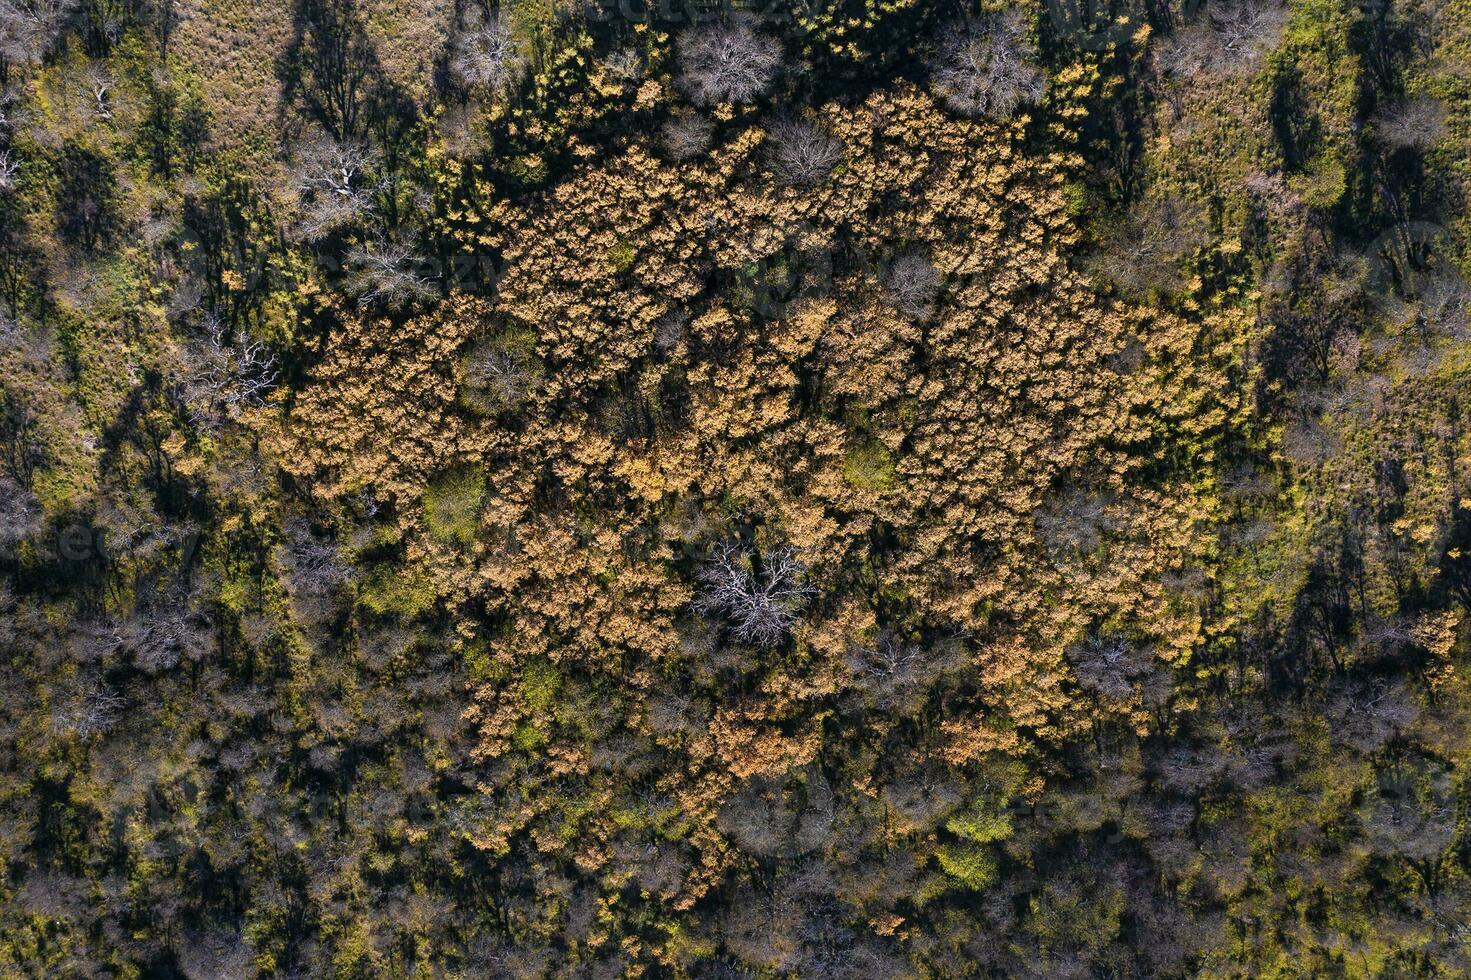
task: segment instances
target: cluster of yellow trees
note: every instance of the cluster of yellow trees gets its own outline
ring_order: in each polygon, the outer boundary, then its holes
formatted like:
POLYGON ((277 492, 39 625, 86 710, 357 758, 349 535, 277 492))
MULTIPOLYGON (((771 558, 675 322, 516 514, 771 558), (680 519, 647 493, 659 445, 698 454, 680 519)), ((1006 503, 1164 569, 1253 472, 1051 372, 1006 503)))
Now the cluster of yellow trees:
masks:
MULTIPOLYGON (((277 459, 329 498, 368 490, 392 505, 408 577, 451 611, 466 651, 486 680, 474 700, 482 758, 579 776, 590 796, 572 817, 554 792, 528 797, 474 833, 489 848, 528 828, 542 848, 573 849, 588 870, 608 862, 624 777, 600 771, 579 703, 562 686, 603 693, 618 726, 652 738, 679 762, 661 766, 657 787, 678 801, 700 859, 668 897, 688 904, 732 858, 715 820, 722 804, 752 778, 781 779, 815 760, 834 699, 858 685, 851 659, 881 635, 952 635, 975 679, 948 697, 913 750, 963 771, 989 757, 1086 731, 1095 709, 1143 720, 1163 705, 1140 684, 1102 709, 1071 692, 1064 652, 1097 632, 1129 636, 1169 671, 1200 642, 1216 439, 1249 402, 1248 322, 1238 309, 1175 315, 1100 295, 1073 266, 1079 232, 1067 202, 1073 157, 1028 155, 1018 144, 1024 125, 958 120, 907 87, 816 116, 842 147, 842 161, 817 188, 783 187, 770 178, 759 125, 737 127, 705 160, 671 165, 648 143, 578 172, 523 209, 503 203, 480 214, 463 247, 492 250, 503 259, 494 299, 454 299, 401 326, 347 314, 275 438, 277 459), (789 651, 729 680, 709 674, 714 625, 691 612, 695 567, 720 542, 732 536, 793 548, 816 595, 794 625, 789 651), (487 406, 467 396, 467 360, 488 349, 527 374, 524 398, 487 406), (921 256, 938 275, 939 296, 917 315, 900 309, 890 271, 901 256, 921 256), (448 535, 425 488, 454 481, 469 534, 448 535), (705 701, 705 713, 669 732, 652 718, 671 690, 705 701)), ((895 763, 846 746, 855 785, 878 785, 895 763)), ((898 719, 878 717, 858 739, 878 745, 898 719)))

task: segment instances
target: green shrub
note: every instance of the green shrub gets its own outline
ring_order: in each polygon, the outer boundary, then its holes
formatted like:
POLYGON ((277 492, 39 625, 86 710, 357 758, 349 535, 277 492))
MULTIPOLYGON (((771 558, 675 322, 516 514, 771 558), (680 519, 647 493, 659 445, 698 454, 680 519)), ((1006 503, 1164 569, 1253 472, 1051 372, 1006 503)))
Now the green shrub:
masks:
POLYGON ((970 843, 941 846, 936 854, 943 870, 960 884, 969 889, 980 891, 990 886, 997 879, 997 867, 994 859, 986 848, 970 843))
POLYGON ((869 441, 849 452, 843 463, 843 476, 849 484, 861 489, 886 490, 894 484, 896 477, 895 464, 891 453, 881 442, 869 441))
POLYGON ((443 543, 467 545, 474 540, 478 525, 479 512, 485 489, 484 473, 478 467, 464 467, 441 475, 433 480, 423 494, 424 515, 429 532, 434 539, 443 543))

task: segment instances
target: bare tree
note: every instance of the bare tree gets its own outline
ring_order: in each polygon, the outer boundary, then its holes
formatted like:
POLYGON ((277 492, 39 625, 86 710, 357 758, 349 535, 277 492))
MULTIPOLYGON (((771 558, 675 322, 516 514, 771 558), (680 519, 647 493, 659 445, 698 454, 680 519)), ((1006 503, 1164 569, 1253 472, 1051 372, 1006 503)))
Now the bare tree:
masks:
POLYGON ((1256 66, 1264 54, 1276 46, 1287 23, 1287 8, 1274 0, 1234 0, 1218 5, 1212 5, 1208 17, 1163 39, 1154 49, 1155 64, 1161 76, 1183 79, 1212 74, 1238 74, 1256 66))
POLYGON ((823 845, 831 836, 836 816, 836 797, 829 782, 823 774, 819 766, 812 764, 808 769, 804 787, 805 805, 800 809, 794 842, 799 852, 810 853, 821 849, 823 845))
POLYGON ((717 826, 745 852, 762 857, 774 857, 781 853, 791 841, 795 827, 795 815, 785 806, 779 789, 769 789, 758 780, 747 784, 734 796, 723 805, 717 817, 717 826))
POLYGON ((694 602, 697 612, 718 615, 726 620, 737 640, 761 647, 772 647, 781 642, 814 591, 803 583, 805 570, 790 547, 778 547, 759 553, 731 542, 719 547, 705 563, 698 576, 705 592, 694 602))
POLYGON ((394 310, 401 310, 415 303, 431 299, 436 295, 433 276, 424 274, 426 262, 408 245, 377 242, 355 247, 348 252, 346 262, 349 270, 345 283, 346 292, 356 295, 360 306, 379 306, 394 310))
POLYGON ((0 58, 11 64, 26 64, 38 61, 48 53, 58 37, 68 17, 77 5, 78 0, 0 0, 0 58))
POLYGON ((35 494, 8 475, 0 475, 0 551, 7 550, 34 535, 40 528, 41 511, 35 494))
POLYGON ((1034 512, 1034 519, 1040 540, 1048 550, 1060 555, 1070 553, 1091 554, 1101 546, 1105 534, 1115 526, 1115 521, 1109 513, 1110 500, 1105 495, 1075 488, 1053 498, 1034 512))
POLYGON ((56 731, 84 739, 109 732, 122 714, 125 700, 109 688, 96 676, 81 676, 68 686, 55 700, 50 723, 56 731))
POLYGON ((1456 839, 1458 802, 1451 774, 1432 762, 1413 760, 1399 764, 1381 777, 1377 792, 1366 804, 1365 825, 1373 851, 1380 854, 1401 856, 1414 864, 1429 885, 1444 856, 1456 839))
POLYGON ((1371 682, 1346 681, 1339 684, 1327 708, 1335 723, 1333 730, 1335 740, 1348 745, 1367 755, 1376 752, 1386 743, 1416 722, 1420 712, 1413 695, 1401 681, 1390 684, 1380 679, 1371 682))
POLYGON ((480 129, 484 110, 475 102, 463 104, 452 103, 446 106, 437 121, 439 133, 446 151, 452 157, 461 159, 475 155, 484 148, 484 139, 480 129))
POLYGON ((294 182, 303 210, 300 226, 301 235, 308 239, 320 238, 338 229, 364 219, 372 210, 373 183, 371 179, 372 155, 363 145, 322 138, 308 143, 300 149, 294 175, 294 182))
POLYGON ((238 932, 220 928, 188 936, 181 946, 178 956, 182 971, 189 980, 224 980, 228 978, 247 976, 251 971, 252 950, 238 932))
POLYGON ((667 121, 662 128, 662 141, 666 151, 673 159, 680 161, 688 160, 700 155, 710 146, 714 126, 709 120, 695 113, 690 112, 676 115, 667 121))
POLYGON ((889 295, 896 308, 907 315, 922 319, 930 314, 941 284, 940 275, 931 262, 921 254, 910 252, 897 257, 889 265, 885 279, 889 295))
POLYGON ((1276 45, 1288 21, 1288 12, 1285 6, 1273 0, 1235 0, 1211 8, 1208 21, 1221 61, 1233 66, 1252 65, 1276 45))
POLYGON ((487 409, 515 408, 532 395, 538 379, 537 364, 528 353, 497 340, 487 340, 474 347, 465 359, 463 367, 465 383, 472 399, 487 409))
POLYGON ((778 180, 785 184, 810 187, 822 182, 844 158, 844 147, 842 142, 808 119, 788 117, 778 121, 769 129, 767 151, 770 165, 778 180))
POLYGON ((608 78, 626 86, 636 83, 643 78, 645 69, 643 59, 634 47, 625 47, 611 53, 602 63, 608 78))
POLYGON ((1162 197, 1139 202, 1107 243, 1106 250, 1091 260, 1090 265, 1110 280, 1122 291, 1132 294, 1144 294, 1154 290, 1166 292, 1179 288, 1184 279, 1181 264, 1208 240, 1199 209, 1176 197, 1162 197))
POLYGON ((853 674, 857 686, 869 695, 880 710, 911 714, 940 677, 964 667, 966 660, 959 647, 951 640, 927 646, 907 642, 892 630, 885 628, 873 643, 857 647, 846 657, 846 665, 853 674))
POLYGON ((1035 44, 1028 38, 1026 23, 1020 10, 1012 8, 982 19, 964 21, 952 27, 941 41, 939 59, 933 71, 932 80, 937 95, 951 110, 968 115, 1004 119, 1010 117, 1020 105, 1037 102, 1045 90, 1045 79, 1041 71, 1027 60, 1035 55, 1035 44))
POLYGON ((136 665, 146 673, 155 674, 171 669, 184 659, 194 662, 200 661, 212 646, 208 625, 186 602, 166 602, 141 610, 118 630, 119 643, 131 651, 136 665))
POLYGON ((1337 434, 1316 413, 1301 407, 1289 422, 1283 434, 1283 451, 1288 458, 1304 467, 1318 466, 1334 458, 1341 449, 1341 442, 1337 434))
POLYGON ((305 521, 293 521, 285 527, 286 532, 280 553, 292 590, 303 595, 315 597, 330 595, 353 578, 353 569, 342 557, 339 547, 334 543, 314 535, 305 521))
POLYGON ((922 766, 899 775, 882 790, 882 798, 885 803, 910 831, 929 831, 959 806, 963 798, 962 787, 937 766, 922 766))
POLYGON ((678 311, 671 311, 662 315, 655 321, 653 342, 654 348, 662 353, 667 353, 675 348, 685 338, 690 320, 689 314, 678 311))
POLYGON ((1446 121, 1445 105, 1439 100, 1431 97, 1420 96, 1393 101, 1382 107, 1373 117, 1372 130, 1375 139, 1382 145, 1392 150, 1407 149, 1427 149, 1436 143, 1445 131, 1446 121))
POLYGON ((1072 664, 1075 676, 1081 686, 1109 700, 1120 701, 1128 700, 1134 692, 1135 682, 1144 685, 1159 672, 1153 652, 1146 647, 1140 647, 1121 637, 1094 637, 1068 650, 1068 657, 1072 664))
POLYGON ((747 103, 759 96, 770 84, 780 63, 781 48, 775 39, 758 34, 745 19, 716 23, 688 29, 679 37, 677 46, 681 65, 681 85, 695 102, 702 105, 725 103, 747 103))
POLYGON ((1428 277, 1419 290, 1419 327, 1428 338, 1447 339, 1459 341, 1471 336, 1471 286, 1451 269, 1444 274, 1428 277))
POLYGON ((228 329, 221 318, 212 313, 205 316, 205 336, 186 351, 184 361, 186 370, 178 389, 178 396, 195 424, 208 427, 218 424, 224 417, 232 417, 242 408, 260 406, 276 386, 280 374, 276 355, 263 341, 255 340, 241 333, 231 338, 228 329))
POLYGON ((20 171, 20 160, 9 150, 0 151, 0 191, 8 191, 14 189, 17 184, 20 171))
POLYGON ((449 68, 458 81, 469 88, 479 88, 495 93, 509 88, 525 73, 527 62, 509 16, 503 9, 488 15, 473 6, 470 18, 453 40, 449 68))

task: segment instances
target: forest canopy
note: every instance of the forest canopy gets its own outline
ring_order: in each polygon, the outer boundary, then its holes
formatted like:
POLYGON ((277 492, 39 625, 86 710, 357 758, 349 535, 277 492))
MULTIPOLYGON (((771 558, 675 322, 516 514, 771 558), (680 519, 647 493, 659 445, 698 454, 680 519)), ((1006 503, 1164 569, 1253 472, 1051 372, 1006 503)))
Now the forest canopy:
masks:
POLYGON ((1182 3, 624 0, 0 0, 0 975, 23 977, 1001 978, 1471 976, 1471 210, 1471 8, 1465 0, 1186 0, 1182 3))

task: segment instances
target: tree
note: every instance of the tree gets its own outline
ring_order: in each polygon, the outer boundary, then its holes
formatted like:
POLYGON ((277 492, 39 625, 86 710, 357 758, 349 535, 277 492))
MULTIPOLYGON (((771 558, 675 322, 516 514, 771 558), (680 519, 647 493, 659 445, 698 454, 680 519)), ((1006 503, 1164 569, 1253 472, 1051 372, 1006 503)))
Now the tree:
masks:
POLYGON ((1442 137, 1446 128, 1446 113, 1444 103, 1432 97, 1420 96, 1392 101, 1376 112, 1372 124, 1375 139, 1390 150, 1429 149, 1442 137))
POLYGON ((780 64, 781 49, 778 41, 757 33, 745 19, 692 28, 681 34, 677 44, 681 68, 681 86, 697 104, 708 106, 723 103, 747 103, 762 94, 770 84, 780 64))
POLYGON ((844 148, 841 142, 810 120, 798 117, 785 117, 776 122, 768 133, 769 146, 768 160, 779 182, 809 188, 823 181, 843 159, 844 148))
POLYGON ((662 141, 666 151, 674 160, 683 161, 699 156, 709 147, 713 132, 713 125, 707 118, 695 113, 687 112, 678 114, 665 122, 662 128, 662 141))
POLYGON ((480 88, 493 95, 507 89, 524 75, 527 64, 510 18, 505 10, 500 9, 488 14, 478 7, 471 6, 468 10, 465 21, 451 43, 450 71, 465 88, 480 88))
POLYGON ((918 253, 908 252, 894 259, 889 265, 885 278, 885 284, 892 302, 902 312, 917 319, 923 319, 929 315, 940 289, 941 281, 939 273, 928 259, 918 253))
POLYGON ((9 475, 0 475, 0 552, 7 551, 21 542, 30 538, 39 531, 41 511, 37 500, 32 492, 9 475))
POLYGON ((8 65, 24 65, 41 60, 51 49, 69 17, 78 5, 78 0, 0 0, 0 58, 8 65))
POLYGON ((696 611, 724 617, 736 639, 760 647, 772 647, 780 643, 815 590, 804 584, 805 568, 796 560, 794 550, 784 545, 760 553, 728 542, 719 547, 700 569, 699 579, 704 591, 695 603, 696 611))
POLYGON ((407 244, 379 242, 356 246, 347 253, 346 263, 348 271, 344 285, 347 292, 356 296, 361 306, 376 306, 398 311, 433 298, 438 293, 433 276, 426 274, 426 261, 407 244))
POLYGON ((295 187, 302 205, 301 235, 308 240, 318 239, 347 226, 364 221, 373 211, 372 194, 375 188, 371 170, 375 156, 362 144, 323 137, 307 143, 299 149, 293 175, 295 187))
POLYGON ((933 69, 932 81, 935 92, 948 107, 959 113, 1001 120, 1011 117, 1020 106, 1039 101, 1046 87, 1042 71, 1027 61, 1035 56, 1035 46, 1029 39, 1023 15, 1019 9, 1011 8, 978 20, 967 20, 951 27, 939 43, 939 60, 933 69))

